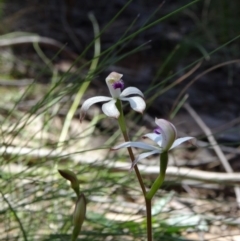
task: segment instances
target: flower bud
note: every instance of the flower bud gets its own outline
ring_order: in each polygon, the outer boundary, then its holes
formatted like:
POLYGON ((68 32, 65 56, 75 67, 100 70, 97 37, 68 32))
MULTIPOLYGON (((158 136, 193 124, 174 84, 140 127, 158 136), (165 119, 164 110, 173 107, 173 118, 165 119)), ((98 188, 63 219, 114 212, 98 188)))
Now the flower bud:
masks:
POLYGON ((71 186, 72 188, 76 193, 79 198, 79 179, 78 181, 76 174, 71 171, 67 169, 63 169, 65 170, 58 170, 58 171, 62 177, 71 182, 71 186))
POLYGON ((79 234, 79 233, 81 230, 82 225, 85 219, 86 211, 86 199, 83 193, 81 193, 76 203, 75 209, 73 215, 73 223, 75 232, 79 234))

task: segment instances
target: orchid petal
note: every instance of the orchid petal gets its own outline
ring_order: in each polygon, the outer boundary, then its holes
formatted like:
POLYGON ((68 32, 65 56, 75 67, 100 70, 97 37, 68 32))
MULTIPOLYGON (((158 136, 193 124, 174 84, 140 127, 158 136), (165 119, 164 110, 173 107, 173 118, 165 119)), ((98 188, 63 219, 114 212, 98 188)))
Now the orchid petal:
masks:
POLYGON ((159 127, 161 131, 162 137, 162 148, 165 150, 169 150, 173 144, 176 138, 177 134, 176 127, 175 129, 174 125, 166 120, 162 119, 157 119, 156 117, 155 122, 159 127))
POLYGON ((106 81, 107 82, 113 82, 114 84, 115 81, 119 81, 121 79, 123 75, 116 72, 112 72, 107 76, 106 81))
POLYGON ((110 116, 108 117, 118 118, 120 114, 115 104, 117 102, 115 101, 117 100, 113 99, 107 103, 103 104, 102 107, 102 111, 103 111, 105 115, 110 116))
POLYGON ((145 158, 146 158, 151 155, 160 153, 160 150, 154 150, 152 151, 143 153, 138 156, 132 163, 130 171, 131 170, 132 170, 137 163, 139 161, 145 158))
POLYGON ((123 75, 116 72, 111 72, 107 77, 106 79, 106 83, 109 89, 110 93, 113 98, 119 98, 121 93, 121 89, 118 88, 116 89, 115 90, 113 85, 118 81, 120 81, 123 75))
POLYGON ((148 138, 155 142, 156 143, 161 147, 162 143, 162 135, 160 134, 152 133, 148 133, 144 135, 143 138, 148 138))
POLYGON ((81 123, 84 118, 88 109, 94 104, 100 102, 102 102, 112 100, 112 98, 111 97, 99 96, 95 96, 97 97, 93 97, 88 99, 83 103, 81 108, 80 111, 80 121, 81 123))
POLYGON ((176 140, 174 142, 170 149, 170 150, 176 147, 184 142, 195 138, 193 137, 181 137, 183 138, 179 138, 176 140))
POLYGON ((131 147, 141 148, 142 149, 154 151, 160 151, 159 148, 156 147, 142 142, 125 142, 112 148, 110 149, 115 150, 117 150, 122 148, 131 147))
POLYGON ((144 95, 138 88, 134 87, 129 87, 125 89, 124 89, 121 94, 120 97, 125 97, 129 95, 133 95, 134 94, 139 95, 143 97, 144 97, 144 95))
POLYGON ((130 104, 131 108, 135 111, 142 113, 143 113, 144 109, 145 111, 146 105, 146 104, 144 100, 140 97, 120 97, 121 100, 128 101, 130 104))

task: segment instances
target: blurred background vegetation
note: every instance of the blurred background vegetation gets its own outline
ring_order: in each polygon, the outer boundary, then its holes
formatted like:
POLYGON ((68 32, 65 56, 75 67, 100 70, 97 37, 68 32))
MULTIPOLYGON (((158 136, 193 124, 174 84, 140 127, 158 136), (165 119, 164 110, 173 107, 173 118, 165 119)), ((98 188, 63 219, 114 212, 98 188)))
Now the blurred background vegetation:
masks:
MULTIPOLYGON (((77 93, 81 89, 81 102, 92 95, 109 95, 104 80, 111 70, 124 74, 125 86, 137 86, 144 92, 148 104, 146 114, 141 117, 133 115, 126 105, 126 110, 130 116, 128 123, 131 137, 137 139, 144 133, 153 129, 155 117, 171 119, 177 126, 180 135, 185 134, 196 136, 199 141, 198 148, 182 149, 174 154, 170 165, 213 172, 225 172, 205 133, 182 105, 186 102, 192 107, 211 130, 235 172, 240 172, 239 156, 240 72, 240 2, 223 0, 174 0, 158 1, 134 0, 130 1, 118 0, 109 1, 45 0, 19 0, 8 1, 0 0, 0 120, 1 124, 0 135, 1 150, 0 167, 0 199, 2 204, 0 210, 0 240, 69 240, 74 195, 56 171, 56 165, 74 170, 82 183, 81 187, 88 199, 89 207, 87 214, 87 222, 83 228, 81 240, 145 240, 144 205, 140 190, 135 186, 135 174, 113 170, 111 163, 129 160, 123 151, 118 154, 109 152, 110 147, 121 140, 115 121, 103 118, 98 107, 92 107, 86 121, 81 126, 78 120, 78 110, 74 113, 68 130, 63 140, 59 140, 66 118, 77 93), (99 63, 93 70, 88 71, 94 59, 99 63), (96 55, 96 48, 100 49, 100 57, 96 55)), ((233 186, 226 183, 207 183, 181 179, 176 176, 167 180, 154 204, 155 209, 154 224, 155 240, 224 240, 228 237, 239 241, 239 213, 233 186)), ((147 187, 151 184, 153 177, 145 173, 147 187)), ((157 166, 157 158, 143 164, 157 166)))

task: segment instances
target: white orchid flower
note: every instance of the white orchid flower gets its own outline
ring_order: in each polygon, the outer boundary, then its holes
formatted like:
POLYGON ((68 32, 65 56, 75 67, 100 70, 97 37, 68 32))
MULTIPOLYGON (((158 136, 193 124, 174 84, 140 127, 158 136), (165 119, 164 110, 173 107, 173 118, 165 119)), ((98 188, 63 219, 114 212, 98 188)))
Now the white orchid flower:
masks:
POLYGON ((93 97, 88 99, 83 103, 81 108, 80 111, 80 123, 84 118, 88 109, 94 104, 100 102, 108 102, 102 105, 102 110, 104 114, 110 117, 118 118, 120 114, 115 104, 117 100, 118 99, 123 101, 127 101, 129 102, 132 109, 136 111, 141 113, 145 110, 146 106, 145 102, 143 99, 144 95, 143 94, 138 88, 134 87, 129 87, 125 89, 124 88, 124 84, 121 78, 122 78, 123 75, 116 72, 113 72, 109 74, 109 75, 106 79, 106 83, 109 89, 110 93, 112 97, 100 96, 93 97), (138 95, 140 96, 126 97, 130 95, 138 95))
POLYGON ((112 148, 112 150, 117 150, 122 148, 131 147, 142 148, 140 149, 148 150, 148 152, 143 153, 138 156, 134 161, 132 164, 132 168, 135 166, 138 161, 147 157, 154 154, 158 154, 166 152, 178 146, 184 142, 192 139, 195 137, 184 137, 176 139, 177 135, 177 131, 174 125, 168 121, 163 119, 157 119, 156 117, 155 122, 158 126, 154 131, 154 133, 149 133, 144 135, 143 138, 148 138, 155 142, 158 146, 155 146, 151 145, 141 142, 126 142, 112 148))

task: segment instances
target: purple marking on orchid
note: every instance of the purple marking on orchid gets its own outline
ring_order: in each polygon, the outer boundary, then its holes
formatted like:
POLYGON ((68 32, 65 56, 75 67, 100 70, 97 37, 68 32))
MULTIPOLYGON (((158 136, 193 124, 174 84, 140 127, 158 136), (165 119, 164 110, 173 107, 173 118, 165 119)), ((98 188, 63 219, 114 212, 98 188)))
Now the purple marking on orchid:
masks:
POLYGON ((155 134, 161 134, 161 130, 158 126, 158 128, 155 128, 154 131, 155 134))
POLYGON ((122 90, 124 89, 124 82, 121 80, 114 82, 112 85, 114 89, 118 89, 118 88, 122 90))

